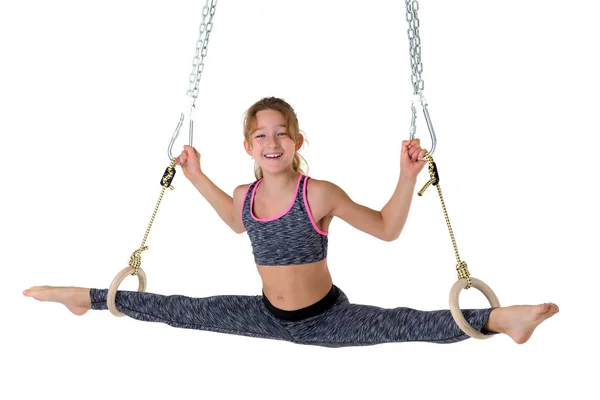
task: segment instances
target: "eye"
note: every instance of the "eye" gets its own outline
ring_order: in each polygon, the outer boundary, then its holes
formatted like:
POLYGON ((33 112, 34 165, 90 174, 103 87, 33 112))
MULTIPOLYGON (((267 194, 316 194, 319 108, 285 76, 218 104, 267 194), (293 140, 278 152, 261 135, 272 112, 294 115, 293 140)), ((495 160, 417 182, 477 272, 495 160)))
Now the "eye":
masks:
POLYGON ((277 135, 287 135, 289 134, 285 132, 281 132, 277 135))
POLYGON ((256 138, 260 138, 266 136, 263 134, 259 134, 254 137, 256 138))

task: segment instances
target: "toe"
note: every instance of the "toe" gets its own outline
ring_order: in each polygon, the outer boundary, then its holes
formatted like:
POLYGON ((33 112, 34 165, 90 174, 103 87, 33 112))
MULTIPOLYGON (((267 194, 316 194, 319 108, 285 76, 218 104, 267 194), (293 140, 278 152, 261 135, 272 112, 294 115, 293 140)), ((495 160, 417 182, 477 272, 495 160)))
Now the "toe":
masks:
POLYGON ((543 303, 538 306, 538 311, 542 313, 545 313, 549 311, 550 309, 551 304, 549 303, 543 303))

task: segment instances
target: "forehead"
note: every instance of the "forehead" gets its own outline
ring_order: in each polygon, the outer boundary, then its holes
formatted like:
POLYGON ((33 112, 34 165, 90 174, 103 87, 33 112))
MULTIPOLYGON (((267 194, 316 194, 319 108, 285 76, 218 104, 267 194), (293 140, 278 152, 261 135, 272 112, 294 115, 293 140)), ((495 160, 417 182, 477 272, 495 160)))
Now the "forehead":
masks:
POLYGON ((257 129, 268 127, 282 126, 285 127, 287 122, 285 116, 281 112, 274 110, 262 110, 256 113, 256 121, 257 129))

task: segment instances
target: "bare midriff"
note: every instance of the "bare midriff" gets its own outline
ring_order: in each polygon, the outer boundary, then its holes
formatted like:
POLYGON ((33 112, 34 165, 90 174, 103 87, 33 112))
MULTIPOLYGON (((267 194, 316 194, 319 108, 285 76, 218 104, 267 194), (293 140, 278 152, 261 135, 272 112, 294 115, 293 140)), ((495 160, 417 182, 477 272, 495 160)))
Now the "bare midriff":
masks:
POLYGON ((256 265, 262 280, 264 294, 271 304, 280 309, 289 311, 296 310, 306 307, 315 303, 323 298, 330 291, 332 284, 332 278, 329 271, 326 259, 314 263, 298 265, 272 266, 266 266, 256 265))

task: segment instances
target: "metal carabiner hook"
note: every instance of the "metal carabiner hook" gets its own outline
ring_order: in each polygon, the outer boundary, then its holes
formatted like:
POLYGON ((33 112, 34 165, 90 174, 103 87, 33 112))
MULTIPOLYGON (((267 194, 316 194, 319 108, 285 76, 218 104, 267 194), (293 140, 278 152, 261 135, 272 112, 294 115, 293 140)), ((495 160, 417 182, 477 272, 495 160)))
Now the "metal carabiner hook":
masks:
MULTIPOLYGON (((170 161, 171 161, 175 158, 172 154, 172 149, 175 141, 179 135, 180 130, 184 119, 184 114, 182 113, 176 128, 172 136, 168 149, 168 156, 170 161)), ((194 120, 190 119, 189 130, 189 146, 193 146, 193 121, 194 120)))
MULTIPOLYGON (((427 107, 427 104, 422 95, 420 95, 420 101, 431 138, 432 144, 431 148, 428 152, 429 155, 433 155, 436 147, 437 141, 433 126, 431 120, 427 107)), ((413 140, 415 138, 416 128, 416 115, 415 100, 412 101, 411 108, 412 114, 410 132, 410 140, 413 140)), ((422 160, 426 160, 424 157, 422 160)))

